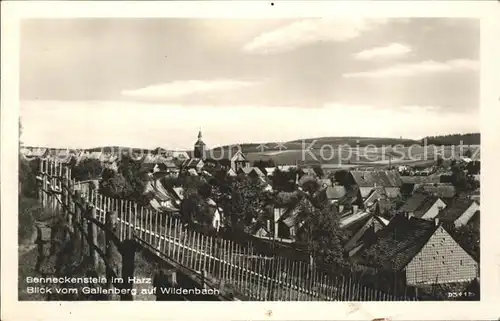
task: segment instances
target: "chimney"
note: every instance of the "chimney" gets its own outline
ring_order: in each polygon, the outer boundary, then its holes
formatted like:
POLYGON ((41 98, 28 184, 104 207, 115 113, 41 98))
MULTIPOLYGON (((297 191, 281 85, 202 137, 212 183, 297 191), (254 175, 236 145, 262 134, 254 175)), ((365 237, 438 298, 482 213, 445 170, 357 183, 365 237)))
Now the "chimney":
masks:
POLYGON ((338 208, 339 213, 342 213, 344 209, 344 205, 340 204, 339 203, 338 208))
POLYGON ((353 214, 356 214, 358 211, 358 205, 353 205, 353 214))
POLYGON ((440 222, 439 219, 440 218, 434 218, 435 227, 436 226, 438 226, 440 222))

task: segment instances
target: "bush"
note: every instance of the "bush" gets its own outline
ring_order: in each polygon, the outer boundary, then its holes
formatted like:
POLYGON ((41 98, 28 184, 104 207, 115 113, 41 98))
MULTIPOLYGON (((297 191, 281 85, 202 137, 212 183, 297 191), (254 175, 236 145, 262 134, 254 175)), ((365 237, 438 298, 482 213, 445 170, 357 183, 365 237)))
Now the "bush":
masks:
POLYGON ((34 221, 41 215, 42 211, 41 205, 39 203, 37 198, 36 173, 38 162, 34 161, 29 162, 21 157, 19 159, 19 183, 18 202, 19 200, 18 209, 18 242, 20 243, 31 236, 34 230, 34 221))
POLYGON ((18 242, 21 243, 25 240, 31 237, 31 236, 34 231, 34 226, 35 220, 41 216, 43 210, 37 199, 27 197, 20 195, 19 198, 18 233, 18 242))

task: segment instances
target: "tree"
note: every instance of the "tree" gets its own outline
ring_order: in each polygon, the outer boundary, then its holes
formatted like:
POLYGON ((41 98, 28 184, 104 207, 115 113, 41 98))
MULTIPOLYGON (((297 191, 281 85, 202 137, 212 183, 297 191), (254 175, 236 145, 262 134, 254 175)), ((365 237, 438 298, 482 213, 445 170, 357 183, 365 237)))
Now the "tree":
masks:
POLYGON ((480 173, 480 162, 474 161, 470 162, 466 165, 466 167, 467 173, 471 175, 475 175, 480 173))
POLYGON ((344 186, 348 185, 348 181, 349 173, 347 170, 339 170, 334 173, 334 177, 335 181, 344 186))
POLYGON ((163 186, 168 189, 171 188, 172 188, 178 185, 178 180, 176 177, 168 176, 167 176, 162 178, 161 177, 160 181, 163 186))
POLYGON ((317 179, 312 178, 307 180, 302 184, 302 186, 303 190, 309 194, 311 196, 312 196, 319 190, 320 186, 320 185, 317 179))
POLYGON ((453 236, 457 239, 458 243, 467 248, 469 252, 473 257, 479 261, 480 257, 480 227, 479 212, 467 224, 456 229, 452 230, 453 236))
POLYGON ((331 264, 344 264, 342 243, 343 239, 343 234, 339 225, 339 214, 334 206, 325 206, 319 209, 315 207, 301 207, 301 214, 304 218, 304 223, 302 231, 299 235, 299 241, 307 243, 309 251, 316 263, 331 264))
POLYGON ((210 212, 209 206, 205 200, 202 196, 195 192, 191 191, 185 195, 185 197, 181 203, 181 219, 185 224, 189 224, 198 223, 204 226, 210 225, 211 221, 210 212))
POLYGON ((100 189, 103 195, 125 199, 129 199, 133 192, 132 188, 125 178, 121 173, 117 173, 109 169, 104 169, 103 173, 103 177, 100 183, 100 189))
POLYGON ((84 181, 88 180, 97 179, 101 177, 103 171, 103 167, 99 159, 85 159, 80 162, 72 167, 72 176, 78 181, 84 181))
POLYGON ((319 177, 320 178, 324 176, 324 172, 321 166, 322 165, 314 165, 312 168, 316 174, 318 178, 319 177))
POLYGON ((295 188, 295 183, 298 172, 297 168, 291 168, 286 171, 280 170, 277 166, 273 172, 272 181, 273 189, 280 191, 292 192, 295 188))
POLYGON ((107 168, 103 170, 100 185, 104 195, 136 201, 142 204, 148 201, 148 197, 145 197, 144 193, 147 180, 147 171, 141 167, 141 162, 133 159, 127 155, 122 155, 118 164, 118 168, 117 172, 107 168))
POLYGON ((245 176, 235 178, 231 185, 231 189, 228 196, 220 201, 223 202, 222 206, 231 227, 236 230, 242 230, 252 222, 252 219, 257 219, 261 213, 266 203, 267 197, 266 193, 264 192, 260 183, 245 176))
POLYGON ((450 180, 453 185, 454 185, 458 192, 468 191, 477 189, 479 187, 479 183, 470 175, 466 175, 464 168, 457 164, 451 167, 452 173, 450 180))
POLYGON ((212 192, 212 188, 211 185, 205 182, 202 182, 198 188, 198 193, 202 198, 206 199, 210 197, 212 192))
POLYGON ((22 195, 26 197, 33 198, 37 198, 37 185, 36 174, 39 169, 39 160, 33 160, 29 161, 25 159, 20 154, 19 159, 19 188, 18 192, 22 195))
POLYGON ((265 168, 273 168, 276 166, 273 160, 272 159, 264 160, 260 159, 258 160, 253 162, 253 166, 256 167, 258 167, 261 171, 265 171, 265 168))
POLYGON ((18 182, 19 186, 18 195, 18 242, 20 243, 31 236, 34 230, 34 226, 35 220, 44 212, 37 198, 37 186, 36 175, 38 163, 37 161, 29 161, 23 158, 23 156, 19 155, 19 173, 18 182))
POLYGON ((198 191, 199 187, 204 183, 201 178, 202 177, 198 176, 184 175, 186 176, 179 177, 180 183, 184 190, 186 194, 193 193, 198 193, 198 191))

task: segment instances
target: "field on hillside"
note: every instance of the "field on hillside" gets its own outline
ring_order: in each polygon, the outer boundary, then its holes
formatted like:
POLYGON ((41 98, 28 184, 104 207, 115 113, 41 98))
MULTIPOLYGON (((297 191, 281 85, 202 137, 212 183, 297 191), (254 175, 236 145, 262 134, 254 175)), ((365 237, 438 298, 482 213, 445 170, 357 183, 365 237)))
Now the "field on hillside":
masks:
POLYGON ((290 149, 263 151, 255 151, 246 153, 248 160, 252 162, 259 160, 272 160, 279 165, 289 165, 302 164, 307 165, 320 164, 326 167, 333 167, 337 166, 344 167, 367 166, 365 165, 382 166, 390 164, 408 164, 417 165, 432 164, 439 156, 444 159, 450 159, 462 157, 466 151, 470 150, 471 158, 476 160, 480 160, 480 151, 479 146, 416 146, 394 148, 378 147, 335 147, 328 145, 324 145, 321 147, 306 149, 290 149))

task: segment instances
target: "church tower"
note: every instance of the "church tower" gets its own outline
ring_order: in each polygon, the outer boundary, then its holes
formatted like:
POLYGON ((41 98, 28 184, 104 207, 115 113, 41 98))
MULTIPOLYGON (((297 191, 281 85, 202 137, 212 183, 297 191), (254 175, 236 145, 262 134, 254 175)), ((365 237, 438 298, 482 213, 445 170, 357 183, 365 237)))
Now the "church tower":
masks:
POLYGON ((205 157, 205 144, 202 140, 202 136, 201 129, 198 134, 198 139, 194 145, 194 150, 193 157, 196 158, 204 159, 205 157))

